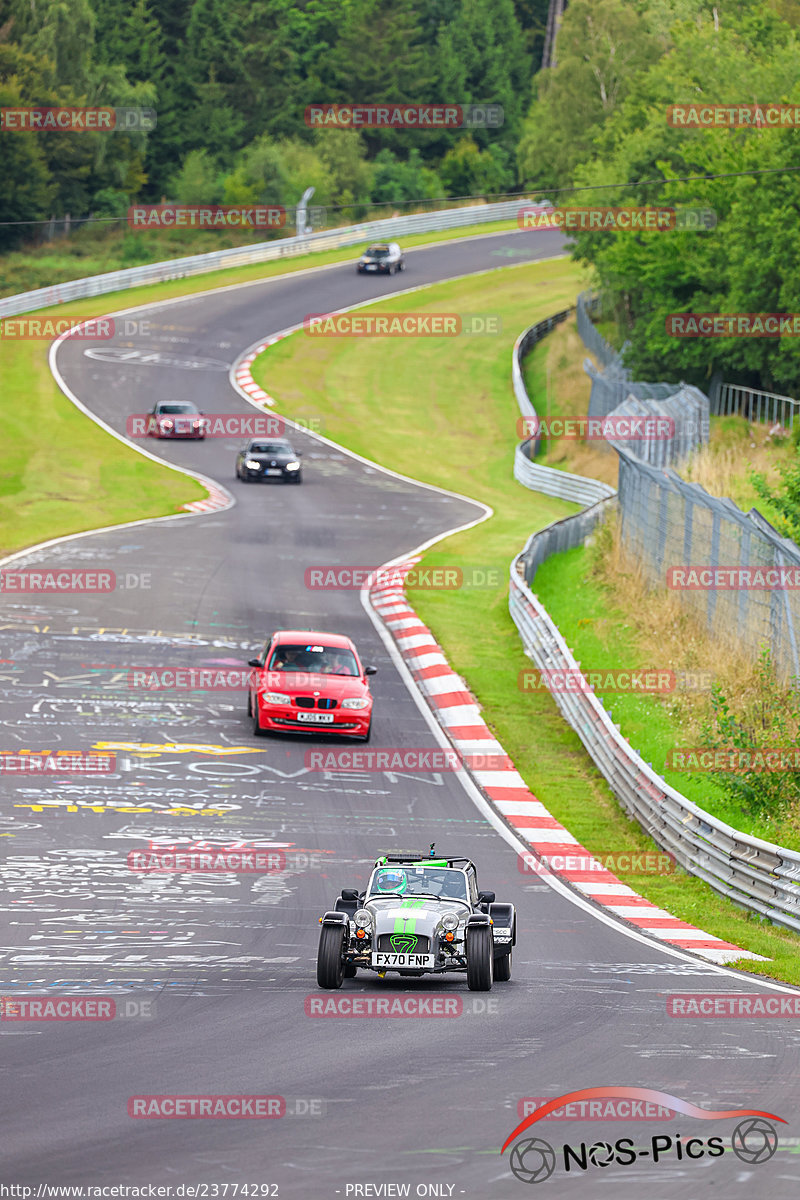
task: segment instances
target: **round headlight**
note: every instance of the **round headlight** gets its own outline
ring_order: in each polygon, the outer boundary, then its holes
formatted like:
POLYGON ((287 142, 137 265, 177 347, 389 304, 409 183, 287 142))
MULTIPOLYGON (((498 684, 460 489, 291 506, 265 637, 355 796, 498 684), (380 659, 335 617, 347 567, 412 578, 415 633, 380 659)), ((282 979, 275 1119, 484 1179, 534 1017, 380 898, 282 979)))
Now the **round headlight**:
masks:
POLYGON ((458 926, 458 916, 454 913, 446 913, 441 922, 442 928, 446 931, 455 931, 458 926))
POLYGON ((356 926, 360 928, 367 928, 371 926, 372 920, 370 912, 368 910, 362 909, 355 912, 353 920, 356 926))

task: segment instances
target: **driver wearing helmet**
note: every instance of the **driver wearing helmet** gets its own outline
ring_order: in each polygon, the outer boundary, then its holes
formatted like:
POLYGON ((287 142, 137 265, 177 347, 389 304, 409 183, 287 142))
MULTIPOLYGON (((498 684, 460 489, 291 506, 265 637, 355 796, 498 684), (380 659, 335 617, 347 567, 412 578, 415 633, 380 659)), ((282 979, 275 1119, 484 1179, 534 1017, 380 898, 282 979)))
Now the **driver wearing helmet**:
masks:
POLYGON ((459 871, 448 870, 443 878, 439 894, 444 897, 464 900, 466 895, 464 879, 459 871))
POLYGON ((408 882, 406 872, 399 868, 386 868, 380 871, 375 881, 375 890, 379 893, 403 893, 407 890, 408 882))

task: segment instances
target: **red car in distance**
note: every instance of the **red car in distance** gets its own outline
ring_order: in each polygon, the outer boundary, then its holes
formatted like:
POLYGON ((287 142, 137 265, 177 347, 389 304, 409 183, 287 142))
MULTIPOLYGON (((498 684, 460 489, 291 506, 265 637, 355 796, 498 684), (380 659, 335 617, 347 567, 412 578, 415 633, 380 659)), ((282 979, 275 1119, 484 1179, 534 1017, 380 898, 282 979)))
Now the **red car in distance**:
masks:
POLYGON ((282 630, 273 634, 257 657, 248 661, 254 669, 249 684, 248 714, 253 720, 253 730, 256 735, 266 732, 332 733, 365 741, 370 739, 373 701, 366 678, 378 669, 362 665, 353 642, 345 636, 315 631, 282 630))

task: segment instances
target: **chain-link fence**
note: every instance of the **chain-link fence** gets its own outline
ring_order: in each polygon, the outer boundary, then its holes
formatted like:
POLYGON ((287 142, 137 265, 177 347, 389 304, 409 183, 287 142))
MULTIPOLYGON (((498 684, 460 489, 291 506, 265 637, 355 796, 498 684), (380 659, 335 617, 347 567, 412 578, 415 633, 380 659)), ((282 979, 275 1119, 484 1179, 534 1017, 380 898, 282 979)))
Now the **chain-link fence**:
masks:
MULTIPOLYGON (((623 543, 653 585, 673 589, 685 606, 700 615, 713 635, 724 640, 733 637, 753 659, 768 645, 777 671, 785 679, 800 675, 800 546, 780 536, 755 509, 746 514, 729 499, 712 497, 701 485, 685 481, 670 467, 709 439, 709 401, 700 390, 689 385, 652 385, 628 380, 617 354, 593 325, 590 314, 597 311, 596 300, 584 293, 577 304, 577 326, 587 348, 607 365, 603 373, 591 369, 593 397, 602 396, 595 407, 604 409, 609 393, 622 396, 613 411, 598 413, 620 428, 620 417, 660 420, 667 434, 643 439, 608 437, 619 457, 618 503, 623 543), (669 389, 664 399, 642 399, 643 391, 669 389)), ((595 504, 580 515, 555 524, 531 538, 522 555, 526 582, 531 585, 539 565, 551 554, 580 544, 604 515, 607 506, 595 504)))
POLYGON ((620 355, 599 332, 591 317, 599 315, 600 302, 596 296, 586 292, 579 295, 577 303, 577 327, 585 346, 603 364, 603 370, 599 373, 589 359, 584 360, 584 371, 593 379, 588 412, 589 417, 606 417, 629 398, 664 400, 675 394, 680 388, 674 384, 664 383, 650 383, 633 380, 624 366, 620 355))
POLYGON ((619 500, 623 543, 653 583, 675 589, 684 605, 703 618, 712 634, 725 640, 733 636, 755 659, 764 644, 769 646, 776 668, 782 676, 800 675, 797 640, 800 635, 800 547, 778 535, 754 509, 746 515, 731 500, 712 497, 700 485, 684 481, 671 469, 656 470, 620 448, 619 500))
POLYGON ((741 415, 750 421, 781 425, 789 431, 793 430, 795 417, 800 409, 800 402, 788 396, 763 391, 740 385, 725 383, 717 380, 710 390, 711 412, 716 415, 741 415))

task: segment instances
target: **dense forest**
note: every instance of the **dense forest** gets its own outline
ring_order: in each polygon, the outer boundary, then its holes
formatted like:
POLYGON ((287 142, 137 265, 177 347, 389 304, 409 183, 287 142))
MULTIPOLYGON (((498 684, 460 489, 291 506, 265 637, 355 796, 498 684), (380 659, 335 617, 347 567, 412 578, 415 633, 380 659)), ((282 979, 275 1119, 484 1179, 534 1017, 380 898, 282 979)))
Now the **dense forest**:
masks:
POLYGON ((67 214, 123 223, 130 202, 295 204, 310 184, 330 223, 353 221, 385 204, 387 212, 446 197, 547 194, 557 203, 702 205, 717 212, 717 228, 708 232, 579 234, 575 252, 594 267, 623 335, 629 338, 628 361, 641 378, 683 378, 704 384, 715 369, 773 389, 800 391, 800 353, 796 339, 677 339, 666 336, 664 318, 670 312, 800 312, 800 241, 797 230, 800 195, 800 128, 677 128, 667 124, 666 109, 674 104, 800 104, 800 0, 570 0, 556 40, 555 66, 540 68, 549 0, 95 0, 0 0, 0 106, 136 106, 155 109, 158 123, 150 132, 0 132, 0 251, 33 243, 38 223, 67 214), (502 106, 505 120, 497 129, 311 129, 303 117, 308 104, 386 103, 492 103, 502 106))

